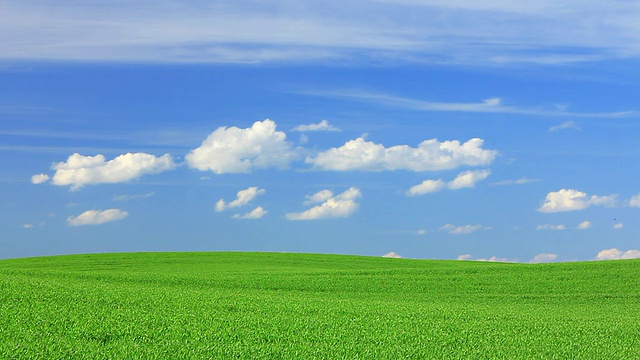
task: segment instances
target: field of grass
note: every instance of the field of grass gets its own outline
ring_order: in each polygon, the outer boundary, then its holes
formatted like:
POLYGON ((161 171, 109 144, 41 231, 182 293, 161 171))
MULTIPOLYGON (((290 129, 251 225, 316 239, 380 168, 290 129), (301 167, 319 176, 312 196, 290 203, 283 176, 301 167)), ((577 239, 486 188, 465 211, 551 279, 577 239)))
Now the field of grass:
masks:
POLYGON ((135 253, 82 255, 0 260, 0 359, 315 359, 438 359, 442 358, 497 359, 640 359, 640 260, 544 264, 514 264, 453 261, 433 261, 328 255, 264 253, 135 253))

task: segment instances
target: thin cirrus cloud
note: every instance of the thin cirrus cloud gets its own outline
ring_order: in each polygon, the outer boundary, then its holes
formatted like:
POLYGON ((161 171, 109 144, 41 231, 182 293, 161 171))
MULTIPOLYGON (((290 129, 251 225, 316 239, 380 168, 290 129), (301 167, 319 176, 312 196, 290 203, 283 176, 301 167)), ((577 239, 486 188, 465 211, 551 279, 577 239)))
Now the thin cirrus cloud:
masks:
POLYGON ((598 206, 613 207, 616 203, 616 195, 602 196, 595 195, 589 196, 584 192, 572 189, 562 189, 556 192, 552 192, 548 193, 543 203, 538 209, 539 212, 548 213, 562 212, 583 210, 591 206, 598 206))
POLYGON ((473 225, 470 224, 466 225, 458 226, 451 224, 447 224, 439 228, 440 231, 444 231, 448 233, 453 235, 457 235, 470 234, 485 228, 479 224, 473 225))
POLYGON ((492 163, 498 151, 482 149, 484 140, 475 137, 463 143, 457 140, 441 142, 435 139, 425 140, 415 148, 407 145, 400 145, 389 147, 366 140, 361 137, 354 140, 347 141, 343 146, 322 152, 313 157, 306 157, 306 163, 311 164, 313 169, 331 171, 392 171, 396 170, 427 171, 452 169, 462 166, 480 166, 492 163))
MULTIPOLYGON (((56 171, 50 181, 55 185, 71 185, 71 189, 75 190, 89 184, 108 183, 118 183, 136 179, 146 174, 154 174, 173 169, 176 165, 169 153, 159 157, 144 153, 129 153, 118 156, 112 160, 106 161, 105 156, 100 154, 93 156, 85 156, 75 153, 68 157, 67 161, 54 164, 51 168, 56 171)), ((35 184, 46 182, 49 178, 45 173, 32 176, 31 182, 35 184)))
POLYGON ((267 119, 263 121, 256 121, 251 127, 243 129, 235 127, 220 127, 210 134, 199 147, 191 151, 186 157, 187 164, 191 167, 203 171, 211 171, 217 174, 232 173, 249 173, 254 169, 276 168, 285 169, 289 167, 290 163, 296 156, 296 152, 286 140, 286 133, 276 130, 276 122, 267 119))
POLYGON ((40 0, 30 1, 7 0, 0 15, 0 34, 7 34, 0 44, 0 58, 88 61, 183 63, 246 63, 315 61, 329 59, 357 62, 385 59, 393 61, 483 65, 519 63, 558 64, 640 57, 637 21, 640 11, 626 2, 538 1, 528 5, 510 1, 486 2, 469 1, 359 0, 313 2, 301 7, 289 0, 276 0, 262 7, 244 0, 212 3, 156 1, 133 0, 125 2, 52 3, 40 0))
POLYGON ((246 205, 255 198, 259 195, 262 195, 266 193, 266 189, 260 189, 257 187, 250 187, 243 190, 238 191, 236 195, 236 199, 230 202, 226 202, 224 199, 220 199, 216 204, 215 209, 218 213, 219 212, 232 208, 240 207, 246 205))
POLYGON ((421 183, 410 188, 406 193, 407 196, 414 196, 437 192, 446 188, 451 190, 455 190, 465 188, 471 188, 475 187, 476 183, 485 179, 490 175, 490 170, 470 170, 459 174, 456 178, 449 182, 446 182, 441 179, 435 180, 426 180, 421 183))
POLYGON ((570 129, 580 131, 582 130, 575 121, 568 121, 559 125, 549 128, 549 132, 557 132, 557 131, 570 129))
MULTIPOLYGON (((358 208, 359 204, 355 201, 362 196, 360 190, 355 187, 351 187, 342 193, 334 196, 331 192, 331 197, 324 199, 328 194, 326 189, 307 198, 307 199, 314 199, 318 202, 322 201, 322 203, 302 212, 294 213, 287 213, 286 218, 290 220, 312 220, 330 218, 343 218, 351 216, 358 208)), ((308 200, 304 204, 310 204, 308 200)))
POLYGON ((323 132, 321 131, 330 132, 340 132, 341 130, 334 126, 329 124, 328 120, 322 120, 318 123, 314 123, 306 125, 299 125, 292 129, 292 131, 303 132, 323 132))
POLYGON ((73 226, 96 225, 123 219, 128 216, 128 212, 117 209, 110 209, 106 210, 88 210, 77 216, 71 216, 67 218, 68 225, 73 226))

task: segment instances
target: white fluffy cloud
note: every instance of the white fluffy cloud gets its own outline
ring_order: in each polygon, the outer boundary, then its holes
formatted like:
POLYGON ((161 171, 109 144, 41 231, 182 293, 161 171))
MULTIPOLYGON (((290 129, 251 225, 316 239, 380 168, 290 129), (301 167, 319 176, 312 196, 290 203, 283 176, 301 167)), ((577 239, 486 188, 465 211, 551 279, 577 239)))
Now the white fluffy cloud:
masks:
POLYGON ((304 205, 309 205, 318 203, 322 203, 334 196, 333 195, 333 192, 329 190, 322 190, 314 194, 306 196, 307 199, 304 203, 304 205))
POLYGON ((265 194, 267 190, 263 189, 259 189, 258 187, 250 187, 246 189, 238 191, 236 199, 228 203, 221 199, 216 203, 215 210, 219 212, 231 208, 240 207, 248 204, 252 200, 259 195, 265 194))
POLYGON ((449 232, 448 233, 456 235, 467 234, 469 234, 477 231, 483 229, 482 225, 479 224, 475 225, 470 225, 456 226, 451 224, 447 224, 443 226, 438 230, 449 232))
POLYGON ((69 156, 66 162, 61 162, 53 165, 52 169, 56 170, 51 182, 56 185, 72 185, 72 189, 77 189, 87 184, 108 183, 115 183, 124 182, 141 177, 146 174, 154 174, 172 169, 176 166, 171 156, 168 153, 160 157, 144 153, 129 153, 121 155, 109 161, 105 161, 104 155, 88 156, 83 156, 75 152, 73 155, 69 156))
POLYGON ((539 263, 552 262, 556 260, 558 256, 557 254, 549 253, 540 253, 535 256, 531 261, 531 263, 539 263))
POLYGON ((318 123, 314 124, 302 125, 295 127, 292 131, 306 132, 313 131, 327 131, 338 132, 341 130, 329 124, 328 120, 323 120, 318 123))
POLYGON ((612 249, 603 250, 598 253, 595 260, 610 260, 625 259, 629 259, 640 258, 640 250, 632 250, 622 251, 615 248, 610 248, 612 249))
POLYGON ((457 257, 457 260, 472 260, 473 258, 474 257, 470 254, 462 254, 457 257))
POLYGON ((402 258, 402 256, 394 252, 390 252, 386 254, 381 257, 390 258, 402 258))
POLYGON ((611 207, 615 206, 616 195, 604 196, 599 196, 595 195, 589 196, 585 193, 574 189, 562 189, 556 192, 552 192, 548 193, 545 200, 537 211, 547 213, 573 211, 587 209, 590 205, 611 207))
POLYGON ((47 182, 50 178, 48 175, 44 174, 36 174, 38 175, 33 175, 31 178, 31 183, 34 184, 39 184, 47 182))
POLYGON ((583 221, 583 222, 579 224, 576 228, 577 229, 582 230, 591 228, 592 225, 590 221, 583 221))
POLYGON ((640 194, 636 194, 638 195, 635 195, 630 199, 629 204, 630 207, 640 207, 640 194))
POLYGON ((387 171, 400 170, 423 171, 453 169, 462 166, 480 166, 490 164, 495 158, 497 151, 482 149, 483 139, 476 138, 461 144, 458 140, 440 142, 434 139, 424 141, 415 148, 404 145, 399 145, 386 148, 382 145, 367 141, 361 137, 347 142, 342 146, 319 153, 315 158, 308 157, 305 162, 312 164, 313 168, 320 170, 347 171, 351 170, 370 171, 387 171))
POLYGON ((445 188, 452 190, 455 190, 463 188, 471 188, 475 187, 475 184, 489 176, 491 170, 470 170, 459 174, 455 179, 447 183, 441 179, 435 180, 426 180, 421 183, 410 188, 406 193, 407 196, 423 195, 440 191, 445 188))
POLYGON ((310 220, 326 218, 348 217, 356 211, 360 205, 354 201, 362 195, 358 188, 352 187, 339 195, 333 196, 327 199, 319 205, 313 207, 305 211, 297 213, 290 213, 286 214, 287 219, 292 220, 310 220))
POLYGON ((235 127, 220 127, 208 136, 199 147, 193 150, 185 157, 189 166, 203 171, 210 170, 217 174, 230 173, 249 173, 254 169, 269 168, 273 167, 282 169, 287 168, 295 156, 295 152, 287 141, 285 133, 280 131, 276 131, 276 122, 268 119, 255 122, 250 128, 242 129, 235 127))
POLYGON ((128 212, 117 209, 109 209, 104 211, 96 210, 88 210, 77 216, 71 216, 67 218, 67 223, 71 226, 96 225, 104 223, 123 219, 128 216, 128 212))
POLYGON ((243 215, 236 214, 232 216, 232 218, 237 219, 259 219, 266 215, 268 212, 260 206, 258 206, 258 207, 251 211, 243 215))
POLYGON ((538 230, 566 230, 566 226, 561 224, 559 225, 546 224, 542 225, 538 225, 536 228, 538 230))

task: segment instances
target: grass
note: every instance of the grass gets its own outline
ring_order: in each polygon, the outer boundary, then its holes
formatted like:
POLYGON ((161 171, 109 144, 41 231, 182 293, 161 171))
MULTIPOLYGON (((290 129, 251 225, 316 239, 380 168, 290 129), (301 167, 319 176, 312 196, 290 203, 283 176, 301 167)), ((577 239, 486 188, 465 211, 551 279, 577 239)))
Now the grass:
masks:
POLYGON ((327 255, 260 253, 136 253, 57 256, 0 261, 0 359, 420 359, 640 359, 640 260, 544 264, 515 264, 454 261, 434 261, 327 255))

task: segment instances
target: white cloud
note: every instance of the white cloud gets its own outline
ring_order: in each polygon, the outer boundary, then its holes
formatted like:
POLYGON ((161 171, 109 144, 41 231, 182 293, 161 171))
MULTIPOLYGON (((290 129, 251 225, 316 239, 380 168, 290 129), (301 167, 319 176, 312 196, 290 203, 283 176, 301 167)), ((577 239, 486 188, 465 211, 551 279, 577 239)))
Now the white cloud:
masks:
POLYGON ((236 199, 228 203, 221 199, 216 203, 215 210, 219 212, 231 208, 240 207, 248 204, 252 200, 259 195, 265 194, 267 190, 263 189, 259 189, 258 187, 250 187, 246 189, 238 191, 236 199))
POLYGON ((35 224, 31 223, 25 223, 27 224, 23 224, 22 227, 25 229, 29 229, 35 227, 35 224))
POLYGON ((304 205, 309 205, 318 203, 322 203, 334 196, 333 195, 333 192, 329 190, 322 190, 310 196, 308 195, 306 196, 307 200, 304 203, 304 205))
POLYGON ((258 207, 251 211, 243 215, 236 214, 232 216, 232 218, 237 219, 259 219, 266 215, 269 212, 265 210, 262 207, 258 206, 258 207))
POLYGON ((435 180, 426 180, 421 183, 410 188, 406 193, 407 196, 414 196, 437 192, 445 188, 452 190, 455 190, 463 188, 473 188, 477 182, 485 179, 490 174, 490 170, 471 170, 460 173, 454 180, 447 183, 441 179, 435 180))
POLYGON ((104 211, 96 210, 88 210, 77 216, 71 216, 67 218, 67 223, 71 226, 96 225, 104 223, 123 219, 128 216, 128 212, 117 209, 109 209, 104 211))
POLYGON ((406 145, 400 145, 387 148, 380 144, 376 144, 361 137, 354 140, 349 141, 339 148, 333 148, 319 154, 315 158, 307 157, 306 162, 313 165, 313 168, 320 170, 347 171, 351 170, 370 171, 388 171, 399 170, 422 171, 453 169, 462 166, 477 166, 491 164, 498 151, 482 149, 483 139, 476 138, 461 144, 458 140, 440 142, 434 139, 425 141, 419 144, 417 148, 413 148, 406 145))
POLYGON ((276 123, 268 119, 263 121, 256 121, 250 128, 242 129, 235 127, 220 127, 210 134, 199 147, 193 150, 185 157, 189 166, 203 171, 210 170, 217 174, 230 173, 250 173, 253 169, 276 168, 282 169, 287 168, 296 155, 294 151, 286 140, 285 132, 276 131, 276 123))
POLYGON ((638 195, 635 195, 630 199, 629 204, 630 207, 640 207, 640 194, 636 194, 638 195))
POLYGON ((33 175, 31 178, 31 183, 34 184, 39 184, 44 183, 48 181, 50 177, 48 175, 44 174, 36 174, 38 175, 33 175))
POLYGON ((561 130, 569 129, 581 131, 581 129, 576 122, 572 121, 568 121, 559 125, 549 128, 550 133, 551 132, 555 132, 561 130))
POLYGON ((600 196, 594 195, 590 197, 585 193, 577 190, 569 189, 562 189, 556 192, 552 192, 548 193, 544 202, 537 211, 547 213, 583 210, 592 205, 599 206, 613 207, 615 204, 616 195, 604 196, 600 196))
POLYGON ((306 132, 313 131, 325 131, 338 132, 341 130, 329 124, 328 120, 323 120, 318 123, 305 125, 300 125, 292 129, 292 131, 306 132))
POLYGON ((149 193, 130 195, 122 195, 114 196, 113 199, 115 201, 126 201, 138 199, 142 199, 151 197, 155 195, 155 193, 151 192, 147 192, 149 193))
POLYGON ((83 156, 75 152, 73 155, 69 156, 66 162, 61 162, 53 165, 52 169, 56 170, 51 182, 56 185, 72 185, 72 189, 77 189, 87 184, 110 183, 115 183, 124 182, 141 177, 146 174, 155 174, 172 169, 176 166, 171 156, 168 153, 160 157, 144 153, 129 153, 121 155, 109 161, 105 161, 104 155, 88 156, 83 156))
POLYGON ((583 222, 578 225, 577 225, 576 229, 578 229, 582 230, 591 228, 592 225, 590 221, 583 221, 583 222))
POLYGON ((640 258, 640 250, 628 250, 624 252, 615 248, 610 248, 612 249, 603 250, 598 253, 595 260, 608 260, 629 259, 640 258))
POLYGON ((566 229, 565 225, 557 225, 546 224, 542 225, 539 225, 535 228, 538 230, 564 230, 566 229))
POLYGON ((474 257, 470 254, 462 254, 457 257, 457 260, 472 260, 473 258, 474 257))
POLYGON ((458 175, 455 179, 448 183, 448 188, 453 190, 457 189, 466 188, 474 188, 476 183, 486 178, 491 174, 490 170, 470 170, 462 173, 458 175))
POLYGON ((426 234, 426 230, 422 229, 420 229, 416 231, 416 234, 419 235, 424 235, 426 234))
POLYGON ((386 254, 381 257, 390 258, 402 258, 402 256, 398 254, 397 254, 394 252, 390 252, 386 254))
POLYGON ((489 258, 480 258, 476 259, 476 261, 489 262, 516 262, 518 261, 506 258, 502 258, 494 256, 493 256, 489 258))
POLYGON ((536 179, 529 179, 525 177, 515 180, 504 180, 492 183, 489 185, 496 186, 516 185, 520 185, 537 182, 540 180, 536 179))
POLYGON ((438 230, 449 232, 447 233, 457 235, 465 234, 469 234, 477 231, 482 229, 483 228, 481 224, 474 225, 470 225, 456 226, 451 224, 447 224, 443 226, 438 230))
POLYGON ((531 263, 539 263, 552 262, 556 260, 558 256, 557 254, 549 253, 541 253, 534 256, 534 257, 531 261, 531 263))
POLYGON ((352 187, 342 193, 328 199, 321 204, 299 213, 290 213, 286 214, 287 219, 292 220, 310 220, 326 218, 348 217, 356 211, 359 206, 354 200, 362 196, 359 189, 354 187, 352 187))
POLYGON ((624 225, 623 223, 618 223, 614 225, 613 225, 612 229, 617 230, 623 229, 624 225))

